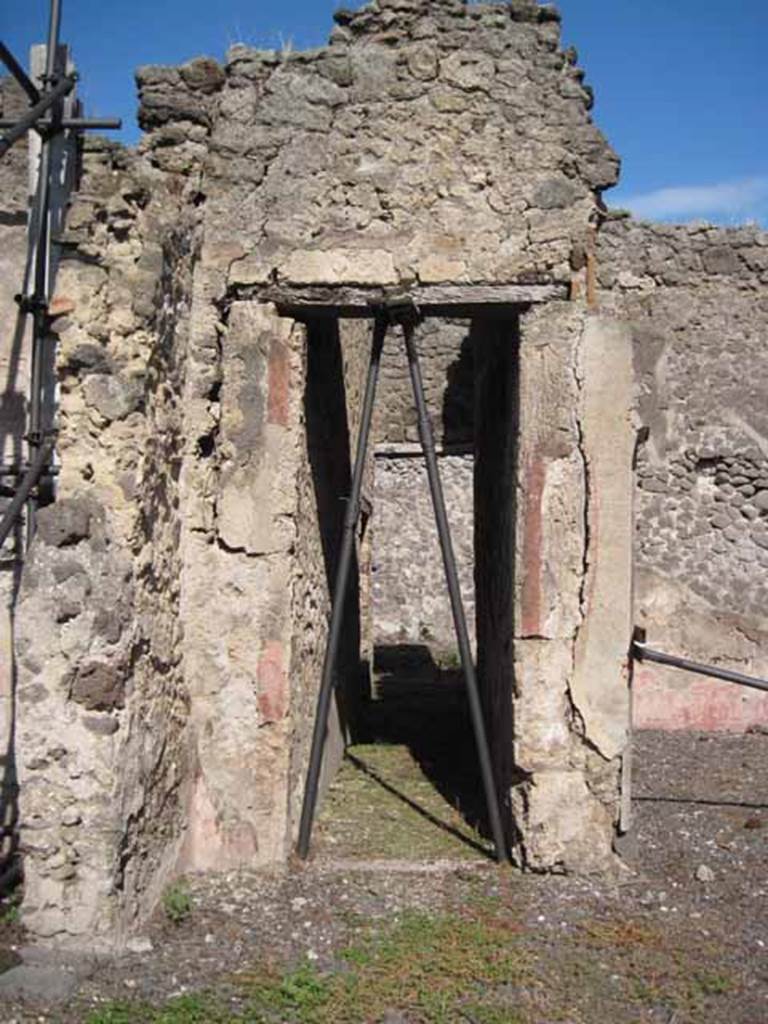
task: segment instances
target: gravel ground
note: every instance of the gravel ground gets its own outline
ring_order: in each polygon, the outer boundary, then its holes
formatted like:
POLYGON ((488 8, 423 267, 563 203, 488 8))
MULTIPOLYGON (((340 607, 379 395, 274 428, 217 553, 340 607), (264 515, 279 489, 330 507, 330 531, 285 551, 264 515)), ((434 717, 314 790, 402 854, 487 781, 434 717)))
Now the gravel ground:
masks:
MULTIPOLYGON (((384 929, 406 911, 466 913, 502 919, 512 926, 531 965, 529 983, 509 991, 519 1019, 531 1024, 593 1024, 604 1019, 620 1024, 764 1024, 768 1019, 768 735, 726 736, 641 733, 635 745, 635 828, 624 854, 631 869, 621 881, 528 876, 495 865, 469 846, 440 859, 409 860, 399 841, 393 856, 367 860, 347 856, 343 843, 327 843, 334 833, 333 818, 323 823, 317 856, 307 865, 293 865, 281 876, 241 872, 188 879, 192 912, 178 925, 160 912, 130 953, 114 959, 52 958, 25 947, 18 924, 0 924, 0 967, 20 956, 28 976, 0 975, 0 1019, 4 1024, 55 1021, 67 1024, 86 1021, 93 1008, 113 999, 161 1003, 171 996, 210 988, 238 1006, 238 978, 258 965, 311 964, 322 970, 339 968, 338 951, 377 922, 384 929)), ((391 1018, 405 1024, 410 1018, 396 1014, 391 1018)), ((344 806, 342 789, 336 803, 344 806)))

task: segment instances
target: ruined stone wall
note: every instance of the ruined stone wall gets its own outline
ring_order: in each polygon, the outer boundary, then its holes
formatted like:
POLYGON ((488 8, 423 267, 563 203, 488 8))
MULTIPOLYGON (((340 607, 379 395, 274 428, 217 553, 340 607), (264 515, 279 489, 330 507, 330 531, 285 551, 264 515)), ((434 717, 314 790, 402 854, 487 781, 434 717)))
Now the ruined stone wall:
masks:
MULTIPOLYGON (((438 662, 457 658, 457 646, 425 468, 418 439, 417 417, 401 331, 390 331, 384 349, 375 430, 377 449, 373 517, 373 616, 374 644, 383 645, 402 643, 426 646, 438 662)), ((427 403, 438 452, 468 624, 474 639, 473 471, 474 361, 468 321, 429 317, 415 331, 427 403)))
MULTIPOLYGON (((322 437, 311 428, 312 320, 307 304, 341 302, 341 292, 365 303, 394 286, 452 285, 472 289, 506 285, 541 299, 583 293, 598 190, 616 181, 617 159, 590 120, 591 96, 570 52, 561 52, 556 12, 530 2, 466 5, 460 0, 380 0, 355 12, 341 12, 328 48, 284 55, 234 47, 224 68, 204 57, 180 68, 143 68, 138 75, 144 138, 135 154, 97 146, 87 158, 83 186, 69 217, 68 257, 57 286, 60 484, 58 502, 45 514, 25 571, 18 611, 19 723, 17 748, 23 767, 23 836, 27 854, 27 921, 40 935, 113 939, 150 909, 164 881, 176 870, 283 864, 293 842, 327 618, 333 538, 320 509, 345 482, 349 452, 337 449, 325 495, 312 475, 322 437)), ((617 706, 609 743, 590 704, 597 678, 613 700, 623 690, 619 661, 566 663, 577 637, 547 634, 541 648, 524 698, 539 708, 543 690, 563 698, 562 747, 526 760, 517 849, 521 859, 538 868, 607 864, 617 813, 615 780, 625 722, 617 706), (550 834, 563 802, 576 810, 550 834)), ((354 437, 368 331, 342 324, 334 372, 319 374, 321 392, 343 376, 335 411, 354 437)), ((557 525, 558 548, 547 549, 558 568, 574 542, 565 601, 581 608, 582 628, 597 612, 575 593, 587 586, 583 520, 572 514, 557 525)), ((436 337, 431 400, 443 403, 450 346, 436 337)), ((529 592, 541 594, 560 569, 530 555, 529 592)), ((574 496, 587 493, 577 430, 571 425, 574 496)), ((559 301, 546 343, 539 333, 531 351, 560 350, 562 321, 559 301)), ((533 358, 526 366, 528 395, 541 394, 548 369, 533 358)), ((364 582, 371 540, 361 537, 358 552, 364 582)), ((399 412, 399 444, 414 424, 399 412)), ((533 499, 522 522, 545 515, 533 499)), ((532 398, 531 431, 544 430, 532 398)), ((570 385, 554 397, 565 404, 577 392, 570 385)), ((458 338, 462 326, 452 323, 438 329, 458 338)), ((566 366, 573 333, 565 326, 566 366)))
MULTIPOLYGON (((373 515, 373 601, 374 639, 376 645, 408 644, 427 647, 436 661, 452 663, 458 655, 454 626, 424 461, 420 445, 412 445, 410 451, 396 445, 392 454, 380 450, 376 458, 373 515)), ((467 620, 472 641, 475 635, 473 472, 474 459, 471 454, 444 454, 438 459, 467 620)))
MULTIPOLYGON (((206 712, 201 754, 201 799, 211 823, 207 846, 190 863, 282 859, 295 824, 286 808, 296 806, 283 780, 302 778, 305 763, 307 707, 312 706, 324 615, 306 613, 303 598, 286 609, 283 599, 287 581, 303 578, 296 553, 314 567, 298 592, 322 604, 317 542, 287 488, 293 473, 300 473, 303 508, 311 508, 303 453, 293 442, 307 383, 300 342, 287 327, 297 308, 361 287, 370 299, 389 286, 451 282, 467 285, 556 281, 565 291, 583 270, 595 205, 594 190, 615 181, 617 160, 588 118, 591 97, 569 55, 558 50, 558 25, 551 9, 529 4, 467 6, 457 0, 429 4, 394 0, 340 15, 329 47, 307 53, 278 54, 235 47, 228 56, 206 161, 205 236, 196 276, 191 355, 195 362, 225 365, 208 385, 194 371, 186 399, 188 432, 210 437, 208 492, 204 490, 205 471, 191 452, 184 471, 187 508, 183 611, 187 632, 187 676, 193 695, 219 683, 223 663, 246 679, 251 666, 240 651, 235 665, 211 654, 213 644, 196 625, 212 582, 219 581, 222 634, 231 634, 230 609, 247 606, 261 670, 237 703, 231 694, 206 712), (220 381, 215 401, 225 402, 231 379, 225 364, 258 335, 267 353, 266 391, 260 402, 234 399, 240 430, 250 431, 249 458, 242 440, 212 426, 211 382, 220 381), (276 718, 254 734, 248 699, 268 687, 277 688, 276 718), (282 380, 288 415, 280 425, 258 411, 282 380), (257 537, 241 524, 233 531, 235 507, 251 509, 265 531, 257 537), (282 346, 290 349, 289 374, 274 369, 282 346), (308 655, 306 672, 291 673, 298 649, 308 655), (248 309, 249 326, 233 325, 233 311, 248 309), (237 794, 252 790, 259 806, 244 806, 237 794), (248 566, 235 594, 228 581, 248 566), (292 749, 289 769, 281 758, 292 749)), ((169 124, 184 117, 177 101, 157 102, 169 124)), ((435 374, 435 398, 444 385, 435 374)), ((158 82, 171 71, 152 71, 158 82)))
POLYGON ((86 143, 80 189, 67 218, 53 304, 59 398, 57 452, 61 463, 57 501, 40 513, 38 534, 27 557, 16 611, 18 671, 16 752, 21 783, 22 847, 25 857, 25 910, 30 927, 45 937, 93 943, 115 940, 151 907, 175 863, 186 820, 187 787, 193 764, 186 732, 189 700, 183 683, 179 598, 179 489, 182 407, 192 267, 197 245, 197 172, 192 164, 174 173, 151 155, 133 154, 97 140, 86 143))
POLYGON ((632 370, 629 337, 619 322, 587 313, 579 303, 548 303, 521 317, 519 361, 519 436, 515 476, 513 636, 510 643, 515 665, 512 707, 515 767, 523 779, 513 780, 511 794, 520 860, 533 867, 601 871, 611 859, 599 837, 627 823, 621 821, 622 776, 629 723, 627 627, 631 621, 631 457, 634 443, 632 370))
MULTIPOLYGON (((599 233, 601 304, 630 322, 633 337, 635 369, 640 388, 640 418, 650 435, 638 450, 636 564, 638 625, 647 628, 649 645, 698 660, 765 677, 768 671, 765 655, 768 549, 768 422, 764 399, 768 382, 764 353, 768 327, 768 234, 756 228, 723 229, 704 225, 684 227, 638 223, 619 217, 610 220, 599 233)), ((739 730, 767 719, 768 700, 757 692, 649 664, 636 670, 634 707, 637 726, 739 730)))
MULTIPOLYGON (((468 321, 442 318, 428 318, 420 323, 415 332, 427 405, 436 442, 442 446, 471 446, 473 438, 474 398, 473 352, 469 337, 468 321)), ((390 446, 418 443, 417 420, 404 344, 400 331, 390 331, 383 352, 374 437, 375 443, 390 446)))
POLYGON ((381 286, 417 282, 507 282, 522 279, 570 281, 575 248, 583 254, 594 204, 593 190, 615 183, 618 161, 588 117, 592 99, 569 55, 558 50, 559 26, 553 10, 530 3, 464 5, 460 0, 440 0, 427 6, 419 0, 390 1, 339 14, 329 49, 282 55, 236 47, 230 52, 226 87, 213 140, 211 165, 232 187, 218 204, 231 241, 241 244, 244 256, 232 264, 230 278, 234 284, 370 284, 381 286), (238 222, 227 215, 232 208, 242 211, 238 222))

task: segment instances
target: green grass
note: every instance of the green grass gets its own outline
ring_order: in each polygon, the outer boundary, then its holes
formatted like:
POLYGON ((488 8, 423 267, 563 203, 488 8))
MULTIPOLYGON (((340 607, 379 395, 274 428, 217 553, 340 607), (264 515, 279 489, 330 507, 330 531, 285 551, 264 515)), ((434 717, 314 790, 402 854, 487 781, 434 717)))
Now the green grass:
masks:
POLYGON ((644 1020, 651 1007, 695 1021, 710 1019, 710 1010, 738 987, 713 949, 701 948, 684 952, 657 922, 624 920, 589 919, 559 939, 536 930, 526 930, 507 902, 514 885, 496 889, 495 904, 468 896, 453 913, 407 912, 388 924, 367 924, 356 941, 337 951, 335 968, 324 971, 306 962, 288 969, 260 966, 222 978, 216 990, 172 999, 160 1007, 121 1002, 90 1011, 85 1024, 376 1024, 391 1010, 417 1024, 530 1024, 541 1021, 588 1023, 603 1019, 624 1022, 644 1020))
POLYGON ((162 907, 167 919, 178 926, 192 914, 192 898, 186 883, 182 878, 167 887, 162 896, 162 907))
POLYGON ((326 797, 317 827, 318 850, 327 854, 337 850, 347 857, 369 859, 374 851, 377 858, 419 860, 444 859, 464 860, 484 857, 477 847, 490 850, 488 842, 475 830, 424 774, 407 747, 399 745, 371 744, 352 747, 350 751, 356 763, 348 760, 343 764, 326 797))
POLYGON ((446 1024, 467 1019, 483 1024, 520 1024, 521 1020, 511 1008, 499 1003, 495 992, 502 986, 519 983, 526 973, 526 956, 518 946, 516 936, 504 928, 455 915, 406 914, 382 933, 371 929, 360 941, 340 952, 340 968, 325 973, 306 963, 282 974, 262 969, 230 978, 227 985, 236 987, 239 1009, 232 1009, 230 1001, 210 993, 173 999, 161 1008, 125 1003, 113 1003, 89 1014, 87 1024, 295 1024, 360 1024, 381 1019, 388 1010, 397 1010, 421 1024, 446 1024))
POLYGON ((20 910, 18 906, 14 904, 10 904, 0 909, 0 926, 8 926, 17 924, 20 920, 20 910))

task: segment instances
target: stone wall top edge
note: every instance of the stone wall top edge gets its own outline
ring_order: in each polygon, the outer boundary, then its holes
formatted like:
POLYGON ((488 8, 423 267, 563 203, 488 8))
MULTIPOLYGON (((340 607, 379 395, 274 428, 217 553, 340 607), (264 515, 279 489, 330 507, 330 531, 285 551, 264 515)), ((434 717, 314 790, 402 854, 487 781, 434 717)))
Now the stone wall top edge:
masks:
POLYGON ((204 65, 228 73, 235 72, 238 64, 256 62, 269 66, 310 64, 332 55, 339 47, 365 42, 395 45, 410 34, 416 24, 424 22, 413 39, 417 41, 439 33, 441 29, 463 27, 469 31, 485 23, 489 27, 501 30, 514 23, 527 23, 538 25, 561 21, 560 12, 553 3, 539 3, 535 0, 506 0, 502 2, 470 3, 465 0, 375 0, 356 9, 341 7, 331 14, 336 24, 326 45, 295 50, 288 46, 281 49, 253 46, 240 42, 229 47, 222 61, 209 56, 199 56, 183 64, 149 64, 140 66, 134 71, 138 86, 185 85, 193 91, 202 87, 203 91, 211 91, 205 75, 197 76, 195 71, 204 65), (382 35, 382 27, 391 33, 382 35))
POLYGON ((609 216, 603 224, 601 230, 604 235, 630 231, 651 237, 660 236, 691 240, 702 236, 705 240, 716 240, 722 244, 754 244, 756 238, 760 240, 760 244, 768 245, 768 230, 757 224, 720 225, 702 219, 688 222, 665 222, 642 218, 636 218, 615 210, 609 210, 609 216))

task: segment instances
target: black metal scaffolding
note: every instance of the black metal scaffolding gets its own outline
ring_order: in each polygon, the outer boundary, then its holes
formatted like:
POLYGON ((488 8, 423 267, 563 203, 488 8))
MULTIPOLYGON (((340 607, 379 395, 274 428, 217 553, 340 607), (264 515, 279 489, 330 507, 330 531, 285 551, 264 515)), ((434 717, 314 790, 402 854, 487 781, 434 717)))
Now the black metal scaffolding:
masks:
POLYGON ((51 0, 45 69, 38 87, 27 74, 20 63, 4 43, 0 42, 0 59, 27 96, 30 106, 17 121, 0 121, 0 158, 31 130, 37 132, 41 141, 36 187, 29 215, 28 252, 27 266, 21 292, 16 296, 20 317, 32 319, 32 350, 26 435, 27 463, 18 468, 21 480, 0 522, 0 548, 4 544, 23 508, 27 506, 26 541, 28 547, 34 533, 38 486, 42 478, 53 475, 52 459, 55 440, 54 425, 43 421, 44 375, 46 348, 49 343, 49 305, 52 289, 51 256, 52 247, 51 200, 55 168, 52 160, 54 143, 68 133, 91 129, 119 129, 122 123, 116 119, 89 120, 83 117, 65 117, 64 102, 75 86, 77 75, 66 68, 66 55, 60 46, 61 0, 51 0))

